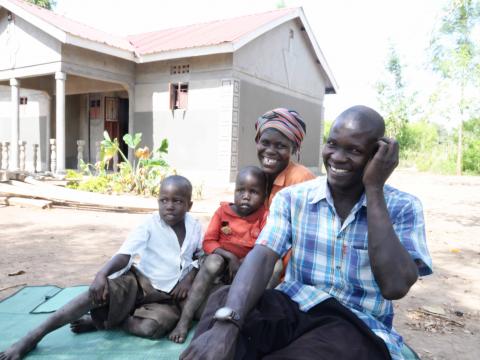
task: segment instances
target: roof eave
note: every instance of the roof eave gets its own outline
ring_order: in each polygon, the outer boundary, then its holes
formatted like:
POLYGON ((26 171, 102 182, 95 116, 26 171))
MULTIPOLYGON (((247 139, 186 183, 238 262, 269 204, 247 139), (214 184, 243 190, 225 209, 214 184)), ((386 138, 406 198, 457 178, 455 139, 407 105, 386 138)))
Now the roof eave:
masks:
POLYGON ((79 47, 90 50, 120 58, 131 61, 136 62, 138 60, 135 56, 133 50, 131 51, 118 48, 107 44, 94 41, 86 39, 67 33, 66 35, 65 44, 73 45, 79 47))
POLYGON ((27 11, 13 3, 5 0, 0 0, 0 6, 6 9, 22 18, 29 23, 40 29, 48 34, 62 43, 65 43, 66 37, 66 33, 62 30, 61 30, 27 11))
POLYGON ((208 46, 187 48, 185 49, 179 49, 149 54, 142 55, 140 54, 136 60, 137 63, 146 63, 165 60, 194 57, 227 53, 232 53, 234 50, 232 43, 223 43, 221 44, 208 46))
POLYGON ((316 57, 317 62, 321 67, 327 79, 327 83, 325 87, 325 94, 334 94, 338 92, 338 85, 328 64, 315 38, 302 8, 300 7, 281 17, 270 22, 250 33, 233 42, 234 51, 235 51, 267 32, 280 25, 295 18, 299 18, 311 44, 316 57))
POLYGON ((327 62, 325 57, 318 44, 315 38, 302 8, 299 8, 299 17, 311 43, 314 51, 317 57, 317 60, 322 67, 330 83, 327 83, 325 89, 326 94, 334 94, 338 93, 339 88, 335 78, 327 62))
POLYGON ((70 44, 76 46, 110 55, 132 61, 136 61, 135 55, 132 48, 131 51, 83 38, 66 32, 53 25, 11 2, 4 0, 0 0, 0 6, 15 14, 54 38, 63 44, 70 44))

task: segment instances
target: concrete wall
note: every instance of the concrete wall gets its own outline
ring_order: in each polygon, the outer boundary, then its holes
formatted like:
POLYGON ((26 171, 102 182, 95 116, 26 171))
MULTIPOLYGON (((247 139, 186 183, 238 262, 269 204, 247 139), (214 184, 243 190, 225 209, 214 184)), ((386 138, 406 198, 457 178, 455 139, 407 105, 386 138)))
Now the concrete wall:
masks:
MULTIPOLYGON (((33 169, 33 144, 39 144, 39 161, 40 169, 45 170, 47 165, 47 151, 48 147, 47 134, 47 124, 49 117, 49 96, 42 92, 32 90, 20 89, 20 96, 29 98, 27 104, 19 106, 20 126, 19 139, 27 142, 26 147, 26 167, 29 171, 33 169)), ((6 141, 10 142, 11 130, 11 117, 10 88, 2 86, 0 88, 0 141, 6 141)))
POLYGON ((284 107, 297 110, 306 122, 307 130, 307 134, 302 145, 300 163, 318 170, 320 159, 321 138, 323 118, 323 110, 322 103, 288 95, 259 86, 244 80, 240 82, 239 126, 239 140, 238 163, 239 168, 248 165, 254 165, 258 164, 255 141, 255 132, 254 125, 257 118, 268 110, 278 107, 284 107))
POLYGON ((217 55, 151 64, 142 64, 137 66, 137 83, 135 87, 135 131, 143 134, 143 144, 154 148, 159 146, 163 138, 167 138, 170 144, 168 158, 170 165, 196 182, 206 181, 224 183, 229 181, 232 105, 231 55, 217 55), (188 109, 171 111, 170 107, 169 82, 189 82, 188 109), (188 74, 170 75, 170 66, 188 64, 190 69, 188 74))
MULTIPOLYGON (((130 61, 99 53, 70 45, 62 45, 62 70, 66 73, 88 78, 119 84, 133 84, 135 81, 135 63, 130 61)), ((81 87, 81 81, 79 80, 78 85, 79 89, 75 90, 75 84, 72 82, 69 86, 67 78, 67 89, 68 93, 78 93, 85 92, 85 87, 81 87)), ((101 88, 99 91, 111 90, 109 89, 101 88)))
POLYGON ((8 69, 26 67, 34 65, 45 64, 60 61, 61 46, 60 42, 19 17, 14 15, 14 21, 9 23, 7 20, 7 13, 4 9, 0 9, 0 52, 3 56, 0 56, 0 71, 8 69))
POLYGON ((263 80, 266 86, 271 85, 283 88, 286 93, 292 92, 317 99, 322 101, 325 91, 325 81, 322 74, 320 64, 316 63, 316 57, 307 39, 306 34, 301 28, 297 20, 292 20, 273 29, 247 44, 235 52, 233 59, 234 70, 250 77, 263 80))
POLYGON ((242 47, 233 56, 233 77, 240 81, 239 112, 238 167, 254 164, 258 162, 256 154, 254 125, 257 118, 268 110, 278 107, 284 107, 297 110, 307 123, 307 134, 302 147, 300 162, 315 171, 319 170, 323 123, 323 102, 326 82, 322 70, 308 41, 305 33, 297 20, 292 20, 279 26, 242 47))

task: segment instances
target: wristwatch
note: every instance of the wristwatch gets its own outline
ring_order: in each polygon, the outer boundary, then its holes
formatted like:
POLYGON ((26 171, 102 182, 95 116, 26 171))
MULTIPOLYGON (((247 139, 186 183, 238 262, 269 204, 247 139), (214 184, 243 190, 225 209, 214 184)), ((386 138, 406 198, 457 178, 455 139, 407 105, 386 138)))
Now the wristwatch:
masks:
POLYGON ((217 310, 214 315, 214 319, 218 321, 230 322, 237 326, 240 330, 241 326, 241 321, 239 314, 238 314, 232 309, 228 307, 222 307, 217 310))

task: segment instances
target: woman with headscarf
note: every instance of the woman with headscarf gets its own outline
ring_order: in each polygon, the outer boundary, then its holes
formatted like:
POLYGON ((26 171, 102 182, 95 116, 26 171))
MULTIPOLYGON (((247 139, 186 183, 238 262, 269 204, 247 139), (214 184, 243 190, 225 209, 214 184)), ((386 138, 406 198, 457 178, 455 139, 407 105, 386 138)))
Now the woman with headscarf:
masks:
MULTIPOLYGON (((265 201, 265 207, 269 208, 276 193, 286 187, 316 178, 314 174, 304 166, 292 161, 291 156, 296 154, 299 161, 301 144, 306 134, 306 127, 305 123, 298 113, 294 110, 289 110, 285 108, 276 108, 259 117, 255 125, 256 133, 255 141, 256 141, 257 154, 262 170, 267 174, 267 197, 265 201)), ((290 250, 275 266, 274 272, 267 288, 272 288, 276 286, 284 276, 285 270, 291 255, 290 250)))
POLYGON ((292 155, 297 155, 298 160, 300 157, 300 150, 302 141, 306 134, 306 126, 303 120, 296 111, 283 108, 278 108, 269 111, 257 119, 255 126, 256 132, 255 138, 258 158, 262 169, 267 175, 268 182, 267 191, 266 207, 269 208, 275 194, 280 190, 288 186, 314 179, 315 175, 303 165, 296 163, 292 161, 292 155))

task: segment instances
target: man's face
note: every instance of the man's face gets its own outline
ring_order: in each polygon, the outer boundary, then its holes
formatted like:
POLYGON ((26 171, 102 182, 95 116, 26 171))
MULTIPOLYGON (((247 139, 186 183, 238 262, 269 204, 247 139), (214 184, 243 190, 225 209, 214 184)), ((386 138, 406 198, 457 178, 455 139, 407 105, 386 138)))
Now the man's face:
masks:
POLYGON ((193 204, 183 188, 172 182, 167 182, 161 186, 158 202, 159 206, 159 213, 162 220, 169 225, 173 226, 184 220, 185 215, 190 209, 193 204))
POLYGON ((265 182, 260 180, 258 177, 250 173, 241 174, 237 179, 234 197, 235 211, 241 216, 247 216, 260 208, 265 200, 265 182))
POLYGON ((364 169, 370 159, 373 155, 377 142, 372 136, 370 131, 360 128, 360 124, 358 121, 345 119, 337 119, 332 126, 329 136, 322 152, 323 159, 327 174, 328 183, 332 189, 347 190, 350 188, 361 186, 364 169))
POLYGON ((274 129, 266 129, 261 135, 257 142, 257 154, 262 170, 267 174, 276 176, 288 166, 292 150, 292 142, 286 137, 278 131, 274 129))

